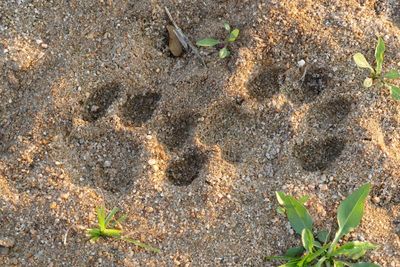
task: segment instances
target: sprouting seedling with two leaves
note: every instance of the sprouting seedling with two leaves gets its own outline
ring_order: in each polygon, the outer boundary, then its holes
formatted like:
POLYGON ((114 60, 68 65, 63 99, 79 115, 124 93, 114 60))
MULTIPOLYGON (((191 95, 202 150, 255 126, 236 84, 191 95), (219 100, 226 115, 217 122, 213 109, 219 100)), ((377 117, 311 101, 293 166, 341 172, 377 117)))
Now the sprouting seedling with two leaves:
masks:
POLYGON ((240 32, 239 29, 235 28, 236 29, 231 30, 231 26, 227 23, 224 23, 224 27, 229 34, 228 34, 227 38, 223 41, 218 40, 213 38, 208 38, 202 39, 196 42, 196 45, 200 47, 213 47, 218 45, 222 47, 219 51, 219 56, 222 60, 223 59, 229 56, 230 52, 228 48, 229 43, 231 43, 235 42, 238 37, 240 32))
POLYGON ((302 247, 296 247, 288 249, 286 253, 282 256, 265 257, 266 260, 279 260, 287 262, 279 267, 306 267, 310 266, 321 267, 343 267, 347 266, 356 267, 379 267, 379 265, 365 262, 356 262, 367 253, 367 251, 377 248, 374 244, 367 242, 353 241, 338 245, 341 238, 350 232, 360 224, 364 209, 364 204, 372 186, 368 182, 356 190, 340 203, 337 213, 338 229, 332 241, 330 241, 330 232, 327 230, 322 230, 316 233, 316 239, 314 238, 313 227, 313 221, 304 204, 309 198, 305 196, 299 200, 282 192, 276 192, 277 199, 281 206, 277 212, 286 214, 291 225, 296 232, 301 235, 302 247))
POLYGON ((122 222, 128 217, 126 215, 122 215, 120 218, 116 219, 114 217, 119 210, 119 209, 115 207, 106 215, 105 207, 100 207, 96 209, 98 222, 98 228, 93 228, 87 229, 87 233, 90 238, 90 242, 96 242, 100 237, 107 238, 113 238, 122 240, 133 244, 144 249, 149 251, 158 253, 160 250, 151 246, 141 242, 122 235, 122 230, 115 227, 119 226, 120 228, 122 222))
POLYGON ((365 57, 362 53, 356 53, 353 58, 358 67, 362 68, 369 69, 370 75, 365 79, 363 83, 364 87, 368 88, 375 84, 381 87, 383 86, 389 89, 391 93, 392 98, 396 100, 400 101, 400 88, 390 82, 390 80, 394 80, 400 78, 400 72, 396 70, 392 70, 383 74, 383 70, 382 72, 384 59, 385 45, 383 39, 379 36, 375 51, 375 55, 376 67, 374 68, 369 64, 365 57))

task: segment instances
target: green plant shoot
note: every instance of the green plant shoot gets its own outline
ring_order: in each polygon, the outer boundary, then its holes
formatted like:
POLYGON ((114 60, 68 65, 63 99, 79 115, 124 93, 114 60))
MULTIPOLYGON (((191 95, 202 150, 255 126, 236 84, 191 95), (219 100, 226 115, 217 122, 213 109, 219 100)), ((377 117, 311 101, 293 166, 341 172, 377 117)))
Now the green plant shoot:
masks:
POLYGON ((196 42, 196 45, 200 47, 213 47, 217 45, 221 45, 222 48, 219 51, 219 56, 222 60, 230 55, 230 51, 228 48, 229 43, 231 43, 235 42, 238 37, 240 32, 239 29, 235 28, 236 29, 231 30, 231 26, 227 23, 224 23, 224 26, 225 30, 229 33, 225 40, 221 41, 217 39, 212 38, 208 38, 202 39, 196 42))
POLYGON ((375 51, 375 60, 376 64, 375 68, 372 67, 362 53, 357 53, 352 57, 358 67, 368 69, 371 74, 364 80, 363 85, 364 87, 368 88, 376 84, 381 87, 385 87, 389 89, 391 94, 392 98, 399 101, 400 99, 400 88, 389 81, 394 80, 400 78, 400 73, 396 70, 390 70, 389 72, 385 73, 382 72, 384 59, 385 45, 383 39, 379 36, 375 51))
POLYGON ((122 215, 120 218, 116 219, 114 217, 119 210, 119 209, 115 207, 106 215, 105 207, 100 207, 96 209, 98 224, 98 228, 91 228, 87 229, 87 233, 90 238, 90 242, 96 242, 100 237, 107 238, 114 238, 122 240, 133 244, 146 250, 158 253, 160 250, 149 245, 143 243, 137 240, 122 236, 122 229, 116 229, 115 227, 120 225, 126 219, 126 215, 122 215))
POLYGON ((306 267, 310 266, 321 267, 343 267, 347 266, 358 267, 380 267, 372 263, 358 261, 369 251, 376 248, 377 246, 368 242, 352 241, 339 246, 338 243, 342 237, 349 233, 360 224, 364 209, 366 199, 371 189, 371 185, 368 183, 357 189, 342 202, 340 204, 337 213, 338 225, 338 229, 333 240, 330 243, 330 232, 326 230, 322 230, 316 233, 315 238, 313 232, 313 226, 312 219, 304 204, 308 197, 303 197, 299 200, 287 195, 282 192, 276 192, 277 200, 281 207, 279 212, 286 214, 292 227, 301 237, 302 247, 295 247, 288 249, 283 256, 276 256, 266 257, 265 260, 275 260, 286 261, 286 264, 279 266, 284 267, 306 267))

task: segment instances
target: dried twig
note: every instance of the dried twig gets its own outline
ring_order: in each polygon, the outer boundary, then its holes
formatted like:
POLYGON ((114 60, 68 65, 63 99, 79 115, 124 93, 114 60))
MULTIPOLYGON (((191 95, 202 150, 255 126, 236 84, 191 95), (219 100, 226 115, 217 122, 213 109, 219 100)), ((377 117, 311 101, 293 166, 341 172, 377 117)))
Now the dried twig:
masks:
POLYGON ((184 48, 184 49, 188 51, 190 48, 191 52, 192 50, 198 59, 199 58, 203 65, 207 67, 207 66, 205 62, 201 56, 197 49, 183 32, 179 26, 176 23, 172 16, 167 7, 165 7, 165 10, 175 29, 174 31, 180 42, 184 48))

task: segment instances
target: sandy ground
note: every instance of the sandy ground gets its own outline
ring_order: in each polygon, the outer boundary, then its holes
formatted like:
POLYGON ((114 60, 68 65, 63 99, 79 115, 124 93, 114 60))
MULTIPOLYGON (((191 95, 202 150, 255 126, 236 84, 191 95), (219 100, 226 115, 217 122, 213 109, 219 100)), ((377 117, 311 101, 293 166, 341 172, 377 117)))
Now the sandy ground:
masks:
POLYGON ((400 4, 394 0, 272 0, 268 1, 176 0, 74 0, 52 1, 0 0, 0 244, 0 266, 275 266, 262 261, 264 256, 279 253, 300 242, 285 218, 276 213, 275 190, 282 190, 295 196, 310 195, 309 207, 317 227, 336 228, 335 212, 339 201, 364 182, 371 181, 373 188, 361 226, 348 236, 348 240, 367 240, 381 246, 366 258, 384 266, 400 266, 400 103, 392 100, 386 90, 362 88, 361 83, 365 73, 355 67, 351 57, 360 50, 372 60, 376 35, 384 36, 387 46, 385 69, 400 67, 400 4), (192 53, 176 58, 168 51, 166 26, 170 23, 163 9, 168 6, 180 26, 193 41, 210 36, 224 38, 223 20, 242 30, 240 37, 231 47, 232 56, 224 60, 219 60, 215 49, 200 49, 209 68, 204 68, 192 53), (152 254, 122 242, 104 239, 95 244, 88 243, 83 229, 95 225, 95 206, 119 207, 129 216, 123 228, 133 237, 160 248, 162 253, 152 254), (296 63, 305 59, 307 71, 302 83, 298 82, 304 72, 296 63))

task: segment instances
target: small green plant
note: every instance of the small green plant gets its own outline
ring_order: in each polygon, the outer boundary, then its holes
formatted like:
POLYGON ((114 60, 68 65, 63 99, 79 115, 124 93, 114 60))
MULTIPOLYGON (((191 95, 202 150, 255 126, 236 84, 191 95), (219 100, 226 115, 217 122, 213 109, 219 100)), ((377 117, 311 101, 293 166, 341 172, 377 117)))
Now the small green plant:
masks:
POLYGON ((122 215, 120 218, 116 219, 114 217, 119 210, 119 209, 115 207, 106 215, 105 207, 100 207, 96 209, 98 221, 98 228, 94 228, 86 229, 91 242, 96 242, 100 237, 107 238, 113 238, 122 240, 133 244, 146 250, 158 253, 160 250, 149 245, 143 243, 137 240, 122 236, 122 230, 114 228, 119 225, 126 219, 127 215, 122 215))
POLYGON ((219 56, 222 60, 223 59, 229 56, 230 52, 228 48, 229 43, 235 42, 239 35, 240 30, 236 28, 232 30, 231 31, 231 27, 228 23, 224 23, 224 27, 227 31, 229 33, 227 37, 224 41, 222 41, 212 38, 207 38, 200 40, 196 42, 196 45, 200 47, 213 47, 218 45, 220 48, 219 52, 219 56))
POLYGON ((353 241, 339 245, 338 244, 342 237, 346 235, 360 224, 363 214, 365 201, 371 189, 371 185, 368 182, 356 190, 343 201, 339 205, 337 213, 338 229, 332 241, 330 241, 330 232, 326 230, 322 230, 316 233, 315 238, 313 232, 313 221, 304 204, 308 200, 307 196, 297 199, 282 192, 275 192, 280 206, 277 212, 286 214, 291 225, 296 232, 301 235, 302 247, 289 248, 283 256, 278 256, 266 257, 266 260, 281 260, 287 262, 279 267, 304 267, 308 266, 323 267, 342 267, 346 266, 359 267, 380 267, 376 264, 363 262, 353 263, 365 255, 367 251, 377 248, 374 244, 367 242, 353 241))
POLYGON ((392 70, 386 73, 383 73, 382 70, 384 58, 385 46, 383 39, 379 36, 375 51, 375 55, 376 67, 374 68, 369 64, 365 57, 362 53, 356 53, 353 58, 358 67, 362 68, 369 69, 370 73, 369 77, 366 78, 363 83, 364 87, 368 88, 375 84, 376 84, 380 87, 384 86, 390 90, 392 98, 396 100, 400 100, 400 88, 392 84, 388 81, 400 78, 400 73, 396 70, 392 70))

